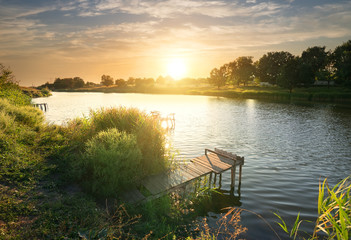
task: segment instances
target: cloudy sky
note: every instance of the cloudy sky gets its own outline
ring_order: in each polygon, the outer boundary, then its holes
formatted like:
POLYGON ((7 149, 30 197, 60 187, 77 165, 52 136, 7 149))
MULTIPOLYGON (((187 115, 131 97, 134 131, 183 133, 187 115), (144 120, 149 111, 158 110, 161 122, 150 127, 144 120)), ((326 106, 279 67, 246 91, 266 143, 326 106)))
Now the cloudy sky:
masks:
POLYGON ((168 64, 175 59, 186 64, 186 75, 190 77, 207 77, 211 69, 233 60, 240 56, 253 56, 256 61, 267 51, 288 51, 297 55, 310 46, 326 46, 329 50, 351 39, 351 0, 273 0, 269 1, 249 0, 130 0, 0 0, 0 63, 11 68, 20 84, 24 86, 38 85, 48 81, 53 82, 56 77, 81 77, 86 81, 100 82, 101 74, 108 74, 115 78, 142 77, 156 77, 168 74, 168 64))

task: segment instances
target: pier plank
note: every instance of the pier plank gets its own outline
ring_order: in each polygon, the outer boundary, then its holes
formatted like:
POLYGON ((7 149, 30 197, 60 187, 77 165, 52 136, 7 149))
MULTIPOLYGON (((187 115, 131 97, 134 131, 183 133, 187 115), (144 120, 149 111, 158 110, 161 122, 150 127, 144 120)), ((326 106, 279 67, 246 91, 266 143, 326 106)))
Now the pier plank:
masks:
MULTIPOLYGON (((244 158, 226 152, 221 150, 217 153, 211 150, 206 149, 206 154, 202 156, 191 159, 188 163, 179 165, 176 169, 160 174, 147 177, 141 181, 141 185, 145 187, 150 192, 152 196, 145 198, 136 188, 123 195, 123 199, 129 199, 129 202, 138 202, 152 198, 156 198, 167 192, 172 191, 173 189, 181 187, 193 180, 212 173, 219 174, 227 170, 232 169, 232 176, 235 166, 240 166, 239 178, 239 182, 241 182, 241 168, 244 162, 244 158)), ((232 184, 234 180, 232 179, 232 184)))

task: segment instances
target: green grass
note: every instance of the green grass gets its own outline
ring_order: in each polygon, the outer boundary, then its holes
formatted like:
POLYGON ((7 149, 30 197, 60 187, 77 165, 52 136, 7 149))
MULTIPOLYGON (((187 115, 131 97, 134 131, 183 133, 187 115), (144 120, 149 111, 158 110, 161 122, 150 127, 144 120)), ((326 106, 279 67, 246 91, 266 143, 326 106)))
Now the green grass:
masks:
MULTIPOLYGON (((318 208, 318 215, 312 235, 307 239, 324 239, 326 235, 326 239, 337 239, 339 240, 350 239, 351 235, 351 194, 350 196, 351 186, 350 177, 347 177, 332 188, 329 187, 326 179, 321 183, 319 185, 318 208)), ((299 213, 293 226, 289 229, 285 222, 276 212, 275 215, 280 219, 279 225, 288 235, 294 239, 300 239, 299 230, 300 225, 304 222, 304 220, 300 220, 299 213)))
POLYGON ((46 125, 43 120, 43 115, 41 111, 31 106, 14 105, 5 99, 0 99, 0 222, 0 239, 59 239, 63 238, 78 239, 80 231, 89 233, 100 232, 108 227, 107 236, 118 236, 123 238, 122 229, 126 228, 132 216, 124 216, 123 220, 117 221, 106 214, 103 207, 97 203, 93 197, 81 191, 77 184, 64 182, 60 176, 64 172, 58 163, 62 159, 55 159, 60 151, 69 140, 60 127, 46 125), (115 233, 119 228, 119 234, 115 233))
MULTIPOLYGON (((136 184, 141 177, 162 171, 170 166, 169 149, 165 148, 165 132, 154 119, 139 110, 122 108, 112 109, 102 109, 91 113, 90 118, 78 118, 63 126, 45 125, 43 114, 40 110, 30 106, 21 100, 26 98, 20 95, 17 101, 0 98, 0 239, 100 239, 137 239, 141 238, 150 239, 160 238, 167 239, 179 238, 194 239, 216 239, 219 235, 236 238, 245 230, 240 224, 240 211, 231 210, 226 216, 228 221, 219 221, 218 228, 210 229, 206 223, 195 220, 204 205, 211 202, 211 192, 205 188, 185 198, 176 193, 167 195, 138 207, 132 206, 124 206, 116 194, 131 184, 136 184), (234 232, 227 229, 237 229, 234 232)), ((335 239, 348 239, 350 235, 350 183, 348 178, 331 189, 327 185, 325 180, 320 186, 319 205, 319 215, 312 239, 318 239, 320 231, 335 239)), ((301 221, 298 217, 295 224, 290 230, 282 220, 281 225, 292 237, 299 237, 298 232, 301 221)), ((226 94, 242 94, 247 96, 256 94, 257 89, 243 88, 240 93, 228 88, 226 94)), ((215 90, 211 90, 213 95, 219 93, 215 90)), ((285 93, 281 92, 283 98, 285 93)))

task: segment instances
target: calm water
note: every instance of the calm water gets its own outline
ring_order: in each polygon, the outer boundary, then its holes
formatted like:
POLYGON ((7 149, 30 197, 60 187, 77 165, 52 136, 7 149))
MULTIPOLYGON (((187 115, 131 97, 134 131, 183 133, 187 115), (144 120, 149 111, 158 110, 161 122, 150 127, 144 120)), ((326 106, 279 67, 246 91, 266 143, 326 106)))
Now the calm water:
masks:
MULTIPOLYGON (((239 205, 243 208, 260 214, 281 233, 275 222, 276 218, 272 212, 279 212, 288 223, 292 223, 299 211, 303 219, 314 220, 317 214, 318 181, 328 177, 330 184, 334 184, 351 174, 351 111, 323 105, 304 106, 291 104, 268 103, 255 100, 238 100, 214 97, 135 94, 73 93, 53 93, 52 97, 32 100, 37 103, 44 102, 48 103, 49 107, 46 117, 49 122, 60 124, 75 117, 88 116, 90 109, 118 106, 136 107, 147 112, 158 111, 165 115, 169 113, 175 113, 176 121, 176 127, 171 136, 174 147, 179 150, 179 158, 186 159, 204 154, 204 148, 222 148, 245 157, 240 197, 230 197, 226 195, 216 200, 215 204, 208 209, 209 222, 213 225, 220 215, 223 207, 239 205)), ((247 239, 276 239, 274 234, 265 223, 252 213, 242 213, 242 223, 248 228, 247 239)), ((230 190, 230 170, 222 176, 222 189, 230 190)))

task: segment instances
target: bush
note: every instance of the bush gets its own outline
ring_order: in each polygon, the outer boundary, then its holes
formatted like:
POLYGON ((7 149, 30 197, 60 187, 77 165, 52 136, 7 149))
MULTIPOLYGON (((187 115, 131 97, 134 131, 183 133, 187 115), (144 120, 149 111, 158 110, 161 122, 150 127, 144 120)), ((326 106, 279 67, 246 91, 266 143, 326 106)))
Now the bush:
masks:
POLYGON ((11 104, 11 102, 6 99, 0 99, 0 111, 4 111, 9 115, 14 117, 16 122, 20 122, 18 123, 23 124, 33 127, 35 127, 41 125, 44 121, 44 116, 42 112, 38 109, 31 106, 18 106, 11 104))
POLYGON ((3 98, 7 99, 10 103, 17 105, 30 105, 31 101, 31 98, 23 93, 20 89, 15 86, 7 88, 4 88, 0 86, 0 99, 3 98))
POLYGON ((164 170, 169 166, 169 162, 166 156, 165 141, 165 130, 160 125, 158 121, 145 113, 135 108, 131 108, 119 107, 120 108, 102 109, 91 113, 91 128, 96 132, 112 128, 116 128, 120 131, 124 131, 128 133, 136 135, 138 147, 140 148, 142 155, 141 163, 142 167, 142 176, 158 173, 164 170))
POLYGON ((102 131, 86 143, 86 150, 80 162, 81 171, 83 184, 88 191, 99 197, 115 196, 120 191, 127 188, 128 186, 133 185, 139 180, 141 168, 140 169, 141 153, 137 145, 136 136, 123 132, 119 132, 117 129, 113 128, 106 131, 102 131))

